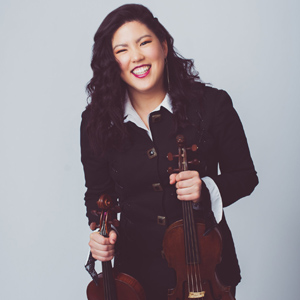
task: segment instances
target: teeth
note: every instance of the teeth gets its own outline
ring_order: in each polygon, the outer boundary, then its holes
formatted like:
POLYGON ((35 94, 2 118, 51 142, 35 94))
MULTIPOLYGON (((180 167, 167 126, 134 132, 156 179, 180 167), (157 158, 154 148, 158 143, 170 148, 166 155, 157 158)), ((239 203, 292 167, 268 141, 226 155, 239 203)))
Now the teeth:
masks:
POLYGON ((147 72, 150 68, 150 66, 143 66, 138 68, 137 68, 132 71, 133 73, 137 75, 141 75, 147 72))

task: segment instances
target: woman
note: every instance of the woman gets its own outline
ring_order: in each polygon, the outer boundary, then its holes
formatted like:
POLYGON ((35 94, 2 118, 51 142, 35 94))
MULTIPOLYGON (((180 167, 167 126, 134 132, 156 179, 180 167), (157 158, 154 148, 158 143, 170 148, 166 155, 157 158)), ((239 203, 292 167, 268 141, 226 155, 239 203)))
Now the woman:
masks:
POLYGON ((112 231, 107 239, 95 232, 91 234, 89 244, 94 258, 103 261, 111 260, 116 255, 115 265, 122 271, 135 277, 144 287, 148 300, 167 299, 167 289, 176 286, 175 271, 167 267, 167 262, 161 257, 162 243, 166 227, 182 217, 181 201, 193 201, 195 213, 205 217, 209 224, 217 223, 223 239, 222 261, 217 267, 218 278, 226 285, 230 285, 234 294, 235 286, 240 282, 240 272, 231 234, 226 222, 222 209, 252 192, 258 181, 250 155, 242 125, 227 93, 207 86, 200 82, 198 74, 194 69, 193 61, 185 59, 175 52, 172 37, 147 8, 141 5, 129 4, 120 7, 109 14, 103 21, 95 35, 92 61, 93 77, 86 88, 91 100, 82 116, 81 136, 82 161, 84 168, 87 190, 85 196, 87 215, 91 229, 95 229, 98 219, 90 212, 98 208, 96 203, 102 193, 110 194, 121 207, 119 235, 112 231), (187 147, 197 143, 199 149, 194 155, 201 163, 181 173, 169 175, 166 171, 169 167, 176 168, 176 162, 169 162, 166 157, 168 152, 177 153, 176 136, 179 132, 185 136, 187 147), (218 175, 218 165, 221 171, 218 175))

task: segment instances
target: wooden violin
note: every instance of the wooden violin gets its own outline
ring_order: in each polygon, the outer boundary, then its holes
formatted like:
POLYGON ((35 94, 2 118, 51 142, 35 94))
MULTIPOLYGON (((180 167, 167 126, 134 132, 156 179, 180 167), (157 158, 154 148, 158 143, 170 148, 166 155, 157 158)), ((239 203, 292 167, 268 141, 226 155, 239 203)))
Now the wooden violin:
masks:
MULTIPOLYGON (((102 262, 102 273, 98 274, 98 278, 90 282, 87 288, 87 296, 88 300, 146 300, 145 294, 143 289, 139 282, 134 278, 124 273, 119 273, 116 269, 112 267, 111 261, 102 262)), ((114 208, 113 202, 109 195, 102 195, 99 199, 97 203, 100 210, 100 223, 99 231, 101 235, 108 237, 109 233, 111 229, 111 224, 113 223, 112 216, 114 208)))
MULTIPOLYGON (((219 230, 215 227, 210 230, 208 234, 205 234, 205 225, 203 220, 194 220, 193 205, 192 201, 182 201, 183 215, 183 219, 171 224, 166 231, 163 242, 163 252, 170 268, 172 268, 176 271, 177 281, 176 287, 168 291, 168 300, 186 300, 190 299, 213 300, 235 300, 230 291, 230 286, 223 286, 219 280, 215 271, 216 265, 221 262, 222 242, 221 236, 219 230)), ((178 148, 178 155, 168 154, 168 159, 172 161, 174 157, 178 157, 178 162, 179 170, 173 170, 179 172, 188 170, 187 150, 184 146, 184 138, 181 134, 176 137, 178 148)), ((190 149, 193 151, 197 151, 197 146, 193 145, 190 149)), ((169 173, 174 171, 169 169, 169 173)), ((195 161, 190 163, 197 163, 195 161)))

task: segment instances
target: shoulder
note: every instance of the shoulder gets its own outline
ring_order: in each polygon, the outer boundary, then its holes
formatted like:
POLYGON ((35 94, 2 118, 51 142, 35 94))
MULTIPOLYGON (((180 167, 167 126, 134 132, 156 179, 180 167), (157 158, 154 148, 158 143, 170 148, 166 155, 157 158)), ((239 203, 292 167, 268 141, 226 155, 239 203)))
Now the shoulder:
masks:
POLYGON ((191 105, 192 109, 199 110, 204 114, 215 114, 218 112, 234 108, 231 98, 226 91, 201 83, 197 82, 193 84, 193 96, 188 103, 191 105))
POLYGON ((217 105, 222 103, 223 102, 227 102, 232 103, 232 101, 229 95, 226 91, 198 82, 195 82, 193 86, 193 91, 195 96, 193 100, 196 101, 201 101, 208 105, 217 105))
POLYGON ((91 111, 89 107, 89 106, 82 112, 81 117, 81 129, 86 129, 87 126, 91 117, 91 111))
POLYGON ((82 113, 81 116, 82 120, 87 121, 85 120, 89 120, 91 115, 91 111, 89 106, 88 105, 82 113))

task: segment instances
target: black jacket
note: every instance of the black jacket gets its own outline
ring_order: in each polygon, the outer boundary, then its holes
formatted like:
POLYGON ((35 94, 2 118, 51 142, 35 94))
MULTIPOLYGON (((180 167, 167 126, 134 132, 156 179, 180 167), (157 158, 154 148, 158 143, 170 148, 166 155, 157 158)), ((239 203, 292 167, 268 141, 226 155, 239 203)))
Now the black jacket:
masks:
MULTIPOLYGON (((190 156, 200 160, 200 164, 190 168, 198 171, 201 177, 208 176, 212 178, 218 186, 222 199, 224 207, 251 193, 258 182, 241 122, 232 105, 232 101, 226 92, 199 84, 195 84, 195 89, 199 91, 199 97, 190 100, 187 105, 187 117, 191 124, 174 132, 173 115, 162 106, 161 111, 150 113, 149 124, 153 138, 153 142, 145 131, 129 121, 126 125, 131 137, 120 150, 111 150, 103 156, 97 156, 92 152, 86 132, 89 115, 88 111, 83 112, 82 116, 81 137, 82 161, 85 174, 87 191, 85 195, 85 200, 89 222, 97 221, 89 211, 97 208, 96 202, 102 193, 109 193, 119 200, 122 210, 120 232, 120 253, 116 259, 121 269, 135 276, 143 283, 149 280, 144 273, 156 273, 157 280, 153 284, 160 284, 163 280, 167 286, 174 284, 174 279, 172 273, 168 271, 165 263, 161 258, 162 241, 167 226, 182 217, 181 203, 176 197, 175 187, 169 185, 168 167, 177 168, 176 161, 171 162, 167 160, 167 152, 177 153, 176 134, 184 134, 187 147, 197 143, 199 150, 190 156), (218 175, 218 166, 220 171, 218 175)), ((223 238, 223 246, 222 261, 218 268, 219 278, 226 284, 235 286, 240 280, 240 272, 230 231, 224 216, 218 226, 223 238)))

